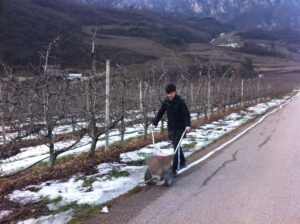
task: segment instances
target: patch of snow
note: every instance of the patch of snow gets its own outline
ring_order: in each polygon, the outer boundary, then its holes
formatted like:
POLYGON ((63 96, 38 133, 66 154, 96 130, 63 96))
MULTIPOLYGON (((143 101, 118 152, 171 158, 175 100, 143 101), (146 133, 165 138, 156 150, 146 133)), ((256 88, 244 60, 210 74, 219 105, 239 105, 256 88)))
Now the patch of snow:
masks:
MULTIPOLYGON (((11 201, 17 201, 25 204, 38 201, 44 198, 47 198, 51 200, 58 198, 65 204, 77 203, 78 204, 91 204, 95 205, 104 203, 123 194, 136 187, 142 180, 146 167, 126 166, 119 164, 111 164, 110 168, 108 164, 106 164, 99 168, 99 173, 89 176, 77 175, 64 182, 58 181, 48 181, 39 185, 29 186, 23 190, 16 190, 7 196, 11 201), (108 169, 112 169, 118 166, 121 171, 127 171, 130 176, 115 178, 117 177, 110 177, 106 175, 102 176, 105 172, 107 174, 108 169), (84 180, 89 178, 94 178, 94 182, 89 186, 84 186, 84 180), (34 187, 36 191, 30 191, 28 187, 34 187), (104 173, 102 168, 104 168, 104 173)), ((52 204, 50 208, 54 208, 52 204)))
POLYGON ((0 211, 0 221, 11 214, 13 212, 9 210, 2 210, 4 211, 0 211))
POLYGON ((193 12, 198 14, 202 13, 203 9, 202 5, 201 5, 197 2, 193 2, 192 4, 192 8, 193 12))
POLYGON ((170 142, 165 141, 161 141, 163 142, 155 143, 156 147, 153 146, 153 144, 147 146, 139 150, 131 152, 121 154, 120 157, 121 162, 125 163, 135 161, 145 160, 148 156, 156 152, 171 153, 173 152, 173 148, 170 142))
POLYGON ((106 206, 102 208, 101 213, 108 213, 109 211, 108 207, 106 206))
POLYGON ((225 47, 238 48, 242 47, 240 43, 230 43, 226 44, 215 44, 216 46, 223 47, 225 47))
POLYGON ((18 222, 17 224, 55 224, 53 223, 61 224, 66 223, 72 218, 73 212, 74 211, 70 210, 59 214, 47 216, 43 216, 37 219, 30 219, 18 222))
POLYGON ((68 203, 64 201, 60 201, 56 203, 53 203, 47 204, 48 209, 51 211, 55 211, 59 209, 59 208, 63 206, 68 205, 68 203))
POLYGON ((116 163, 103 163, 97 166, 98 172, 96 175, 105 175, 112 171, 114 169, 118 169, 123 165, 116 163))

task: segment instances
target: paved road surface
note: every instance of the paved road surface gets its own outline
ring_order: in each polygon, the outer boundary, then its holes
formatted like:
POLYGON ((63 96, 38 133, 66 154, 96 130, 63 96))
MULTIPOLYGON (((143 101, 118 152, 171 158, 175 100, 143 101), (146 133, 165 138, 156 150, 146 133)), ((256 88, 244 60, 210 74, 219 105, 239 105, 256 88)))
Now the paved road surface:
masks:
POLYGON ((177 178, 172 188, 158 187, 152 187, 117 203, 111 209, 109 214, 97 217, 86 223, 119 223, 142 224, 146 223, 157 224, 163 223, 174 224, 268 224, 300 224, 300 97, 296 97, 292 102, 279 111, 268 117, 260 124, 238 140, 208 160, 186 172, 177 178))

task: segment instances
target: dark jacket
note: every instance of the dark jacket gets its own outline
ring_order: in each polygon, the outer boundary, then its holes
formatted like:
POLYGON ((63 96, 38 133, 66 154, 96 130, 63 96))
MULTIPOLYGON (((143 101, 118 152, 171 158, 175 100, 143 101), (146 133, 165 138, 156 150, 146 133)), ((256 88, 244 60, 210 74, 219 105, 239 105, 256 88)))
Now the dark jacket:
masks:
POLYGON ((160 109, 155 118, 154 118, 152 123, 156 126, 162 117, 165 111, 167 111, 168 123, 168 128, 169 130, 180 129, 184 129, 188 126, 191 126, 191 121, 189 109, 183 99, 178 95, 176 95, 174 99, 170 102, 167 97, 163 102, 160 109))

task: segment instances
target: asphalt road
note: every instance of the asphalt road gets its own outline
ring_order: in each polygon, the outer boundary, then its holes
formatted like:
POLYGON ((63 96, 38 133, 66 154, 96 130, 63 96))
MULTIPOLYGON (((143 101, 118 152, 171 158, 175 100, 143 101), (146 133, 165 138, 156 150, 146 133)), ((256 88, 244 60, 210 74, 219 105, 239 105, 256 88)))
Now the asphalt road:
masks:
POLYGON ((199 224, 300 224, 300 97, 296 97, 293 101, 277 112, 269 116, 260 124, 236 141, 204 162, 194 167, 190 170, 182 174, 176 179, 173 187, 169 188, 156 186, 142 190, 141 192, 117 201, 108 214, 101 215, 86 223, 101 223, 142 224, 146 223, 157 224, 163 223, 174 224, 192 223, 199 224))

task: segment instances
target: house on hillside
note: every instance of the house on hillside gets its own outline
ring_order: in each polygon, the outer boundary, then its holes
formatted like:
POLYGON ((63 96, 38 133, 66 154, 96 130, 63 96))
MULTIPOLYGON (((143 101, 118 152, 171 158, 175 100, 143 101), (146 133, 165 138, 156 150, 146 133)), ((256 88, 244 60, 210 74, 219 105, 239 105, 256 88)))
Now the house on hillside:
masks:
POLYGON ((67 70, 65 73, 65 78, 67 78, 69 80, 78 80, 76 81, 84 80, 88 79, 88 75, 81 72, 76 71, 72 70, 67 70))

